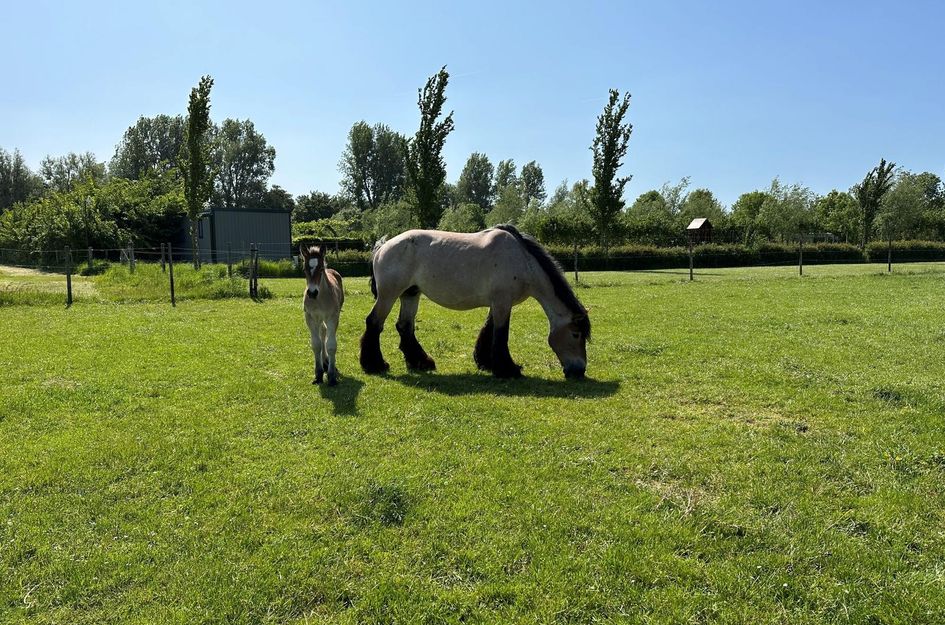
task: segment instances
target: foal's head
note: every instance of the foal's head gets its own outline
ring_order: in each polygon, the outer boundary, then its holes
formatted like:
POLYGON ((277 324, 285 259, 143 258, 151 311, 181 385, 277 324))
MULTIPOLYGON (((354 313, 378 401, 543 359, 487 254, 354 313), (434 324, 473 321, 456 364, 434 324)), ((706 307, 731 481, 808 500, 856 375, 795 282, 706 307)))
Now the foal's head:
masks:
POLYGON ((325 247, 321 245, 319 246, 300 246, 300 255, 307 284, 307 292, 310 298, 317 298, 325 270, 325 247))
POLYGON ((584 377, 587 365, 586 343, 590 338, 590 322, 586 312, 572 315, 567 321, 553 328, 549 335, 548 342, 560 361, 566 378, 580 379, 584 377))

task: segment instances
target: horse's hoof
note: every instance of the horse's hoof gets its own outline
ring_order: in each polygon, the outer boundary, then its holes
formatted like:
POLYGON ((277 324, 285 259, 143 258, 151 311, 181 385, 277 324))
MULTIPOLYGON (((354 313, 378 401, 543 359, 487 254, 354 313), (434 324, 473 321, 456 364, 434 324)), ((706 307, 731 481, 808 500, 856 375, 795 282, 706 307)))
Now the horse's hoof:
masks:
POLYGON ((428 358, 412 363, 408 363, 409 368, 415 371, 433 371, 437 368, 435 362, 432 358, 426 357, 428 358))
POLYGON ((337 385, 338 383, 338 378, 335 376, 330 376, 328 380, 328 386, 332 386, 333 387, 337 385))
POLYGON ((366 374, 383 374, 388 372, 390 368, 389 364, 383 361, 380 363, 376 363, 368 364, 362 363, 362 368, 366 374))
POLYGON ((513 364, 508 366, 499 368, 499 367, 493 369, 493 374, 496 378, 505 379, 515 379, 522 378, 521 367, 522 366, 513 364))

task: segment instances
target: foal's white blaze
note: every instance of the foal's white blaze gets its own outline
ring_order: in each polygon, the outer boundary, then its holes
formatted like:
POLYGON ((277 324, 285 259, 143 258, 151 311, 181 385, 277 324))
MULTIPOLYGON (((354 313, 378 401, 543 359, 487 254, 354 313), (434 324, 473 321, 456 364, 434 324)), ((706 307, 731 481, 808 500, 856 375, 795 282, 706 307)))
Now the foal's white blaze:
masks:
POLYGON ((309 262, 309 265, 310 269, 316 269, 318 265, 319 259, 317 258, 310 258, 308 262, 309 262))

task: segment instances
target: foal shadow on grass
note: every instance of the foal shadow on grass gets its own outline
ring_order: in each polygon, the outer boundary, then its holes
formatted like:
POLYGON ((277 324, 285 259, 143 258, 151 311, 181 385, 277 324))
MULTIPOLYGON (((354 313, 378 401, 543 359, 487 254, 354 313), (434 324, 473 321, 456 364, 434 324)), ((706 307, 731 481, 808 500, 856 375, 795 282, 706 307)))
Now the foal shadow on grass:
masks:
POLYGON ((358 414, 357 403, 357 398, 364 384, 360 379, 352 377, 340 376, 338 384, 335 387, 329 386, 325 383, 318 385, 319 391, 322 398, 331 401, 333 405, 333 411, 335 415, 353 416, 358 414))
POLYGON ((600 381, 589 378, 582 380, 554 380, 527 376, 517 379, 498 379, 486 373, 464 373, 442 374, 432 373, 409 373, 404 375, 386 376, 391 380, 404 385, 450 396, 461 396, 483 394, 506 396, 552 397, 563 398, 597 398, 610 397, 616 393, 620 385, 618 381, 600 381))

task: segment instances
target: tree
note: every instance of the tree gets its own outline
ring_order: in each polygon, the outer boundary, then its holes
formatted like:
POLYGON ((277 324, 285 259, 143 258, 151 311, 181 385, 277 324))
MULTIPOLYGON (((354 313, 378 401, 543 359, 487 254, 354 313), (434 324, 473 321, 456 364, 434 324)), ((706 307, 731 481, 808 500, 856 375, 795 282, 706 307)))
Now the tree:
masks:
POLYGON ((857 201, 849 193, 833 190, 824 196, 817 199, 814 208, 817 222, 829 232, 841 238, 846 242, 861 240, 861 231, 863 226, 861 213, 857 201))
POLYGON ((398 201, 380 205, 378 208, 363 212, 362 227, 375 240, 385 236, 394 236, 409 229, 419 227, 417 220, 418 212, 409 193, 398 201))
POLYGON ((499 162, 496 168, 495 181, 496 192, 499 194, 503 188, 518 183, 518 178, 516 172, 516 166, 513 159, 506 159, 499 162))
POLYGON ((286 191, 279 185, 273 185, 266 193, 262 204, 267 208, 272 210, 295 211, 296 205, 295 201, 292 195, 286 191))
POLYGON ((543 172, 539 164, 534 160, 523 166, 521 173, 522 195, 525 205, 528 206, 532 200, 536 200, 540 203, 544 202, 546 195, 543 172))
POLYGON ((478 205, 484 213, 490 209, 495 198, 494 173, 493 165, 485 154, 474 152, 470 156, 461 174, 456 186, 457 199, 458 203, 472 203, 478 205))
POLYGON ((228 209, 239 208, 254 208, 262 205, 266 192, 268 181, 274 171, 275 149, 268 144, 264 136, 256 130, 252 121, 226 119, 214 134, 215 185, 213 197, 215 203, 228 209))
POLYGON ((507 223, 516 224, 523 214, 527 206, 520 189, 520 185, 506 185, 501 191, 493 209, 485 216, 485 226, 490 227, 499 224, 507 223))
POLYGON ((298 196, 292 218, 294 223, 330 218, 348 206, 347 200, 339 196, 313 190, 312 192, 298 196))
POLYGON ((667 210, 671 215, 675 216, 679 214, 688 195, 687 190, 690 184, 690 177, 687 176, 680 179, 678 183, 673 185, 668 182, 664 183, 660 189, 660 193, 664 200, 667 210))
POLYGON ((591 199, 592 194, 587 180, 581 180, 573 185, 570 191, 558 201, 550 202, 544 219, 539 222, 540 227, 539 238, 547 243, 557 243, 569 246, 573 248, 575 281, 578 279, 578 258, 579 248, 590 240, 594 233, 595 223, 592 218, 591 199))
POLYGON ((482 208, 478 204, 472 203, 465 203, 448 207, 444 212, 436 229, 455 232, 476 232, 483 229, 484 225, 482 208))
POLYGON ((611 88, 608 102, 598 119, 595 138, 592 145, 594 186, 590 195, 591 201, 589 206, 601 246, 606 250, 614 224, 624 205, 622 197, 624 188, 630 180, 629 176, 617 178, 617 173, 627 152, 633 125, 623 122, 630 103, 630 94, 624 94, 622 100, 618 91, 611 88))
POLYGON ((918 183, 923 187, 926 209, 921 221, 920 228, 921 236, 940 240, 945 239, 945 185, 939 176, 931 172, 924 172, 915 175, 918 183))
POLYGON ((421 115, 420 127, 408 145, 407 169, 410 185, 414 193, 415 202, 411 203, 414 208, 419 225, 423 227, 435 227, 444 209, 439 201, 439 190, 446 177, 445 163, 442 156, 442 150, 447 136, 454 128, 451 111, 442 121, 437 121, 440 117, 446 100, 445 93, 449 77, 445 65, 438 73, 428 79, 424 88, 418 91, 418 104, 421 115))
POLYGON ((716 228, 723 226, 727 219, 724 209, 709 189, 699 188, 688 194, 680 210, 680 225, 683 229, 695 218, 708 218, 716 228))
POLYGON ((907 237, 913 234, 915 230, 919 225, 928 206, 927 188, 924 180, 918 175, 907 172, 902 172, 897 176, 895 184, 891 188, 883 197, 876 219, 877 230, 888 242, 897 237, 907 237))
POLYGON ((406 180, 405 158, 406 152, 406 139, 399 133, 380 123, 371 127, 365 121, 355 123, 349 132, 347 145, 339 165, 342 176, 342 188, 356 203, 361 210, 376 208, 380 205, 398 200, 403 196, 406 180))
POLYGON ((775 178, 772 182, 760 209, 757 220, 759 229, 773 237, 785 242, 794 241, 811 228, 815 222, 813 208, 815 196, 811 190, 796 184, 787 186, 775 178))
POLYGON ((177 231, 183 211, 184 201, 179 177, 172 171, 165 174, 154 174, 138 181, 119 178, 98 181, 88 178, 77 182, 65 192, 51 190, 39 198, 17 204, 0 216, 0 246, 29 251, 40 249, 61 249, 66 246, 77 248, 89 246, 108 248, 122 247, 131 242, 145 246, 153 246, 168 240, 177 231))
POLYGON ((184 180, 184 192, 187 216, 190 220, 190 229, 194 267, 199 269, 200 265, 198 242, 198 227, 199 221, 213 190, 214 173, 211 169, 211 148, 209 134, 211 129, 209 96, 214 80, 209 76, 203 76, 196 87, 191 90, 188 108, 188 118, 183 149, 180 160, 182 164, 181 174, 184 180))
POLYGON ((743 239, 746 244, 753 242, 757 234, 758 224, 758 217, 765 202, 769 197, 766 192, 755 190, 741 195, 731 207, 731 223, 742 233, 743 239))
POLYGON ((682 235, 677 223, 678 219, 675 215, 671 214, 664 198, 658 190, 651 190, 640 195, 627 210, 624 217, 626 230, 629 237, 638 242, 657 245, 670 245, 676 243, 682 235))
POLYGON ((161 114, 154 117, 140 117, 135 124, 126 130, 108 166, 110 176, 137 180, 142 178, 149 172, 164 172, 178 165, 178 158, 184 146, 186 123, 182 115, 170 116, 161 114))
POLYGON ((79 154, 72 152, 64 156, 54 158, 48 155, 40 164, 40 174, 47 189, 63 192, 70 190, 77 182, 89 179, 99 182, 103 182, 106 176, 106 168, 105 163, 97 161, 94 155, 90 152, 79 154))
POLYGON ((862 182, 853 188, 853 193, 858 202, 862 217, 863 228, 861 248, 865 250, 866 245, 873 231, 874 221, 880 208, 883 197, 892 186, 894 179, 895 163, 886 163, 885 159, 881 159, 880 163, 867 174, 862 182))
POLYGON ((39 195, 42 189, 42 180, 32 172, 26 164, 21 153, 17 149, 11 154, 0 148, 0 212, 18 203, 29 200, 39 195))

